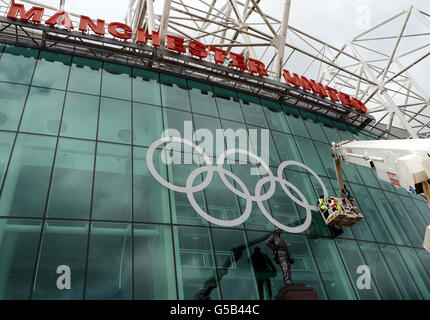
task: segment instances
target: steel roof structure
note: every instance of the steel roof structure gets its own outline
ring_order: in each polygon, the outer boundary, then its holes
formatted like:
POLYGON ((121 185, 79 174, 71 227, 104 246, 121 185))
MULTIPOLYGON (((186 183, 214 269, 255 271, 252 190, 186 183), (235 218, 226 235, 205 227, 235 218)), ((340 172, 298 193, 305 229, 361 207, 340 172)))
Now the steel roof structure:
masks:
MULTIPOLYGON (((155 30, 160 32, 161 40, 167 34, 177 35, 189 40, 194 40, 229 51, 233 51, 264 62, 269 72, 269 78, 252 80, 230 71, 232 75, 228 80, 232 85, 236 80, 241 88, 250 88, 255 92, 270 92, 271 97, 279 99, 282 91, 288 91, 289 97, 284 99, 305 109, 307 104, 320 104, 328 116, 342 120, 348 119, 358 127, 363 127, 384 138, 430 137, 430 113, 427 113, 430 99, 424 88, 412 74, 413 69, 428 61, 430 53, 430 16, 414 7, 409 8, 356 36, 340 49, 329 44, 288 24, 291 4, 291 0, 278 0, 280 17, 275 17, 267 12, 273 12, 274 1, 256 0, 130 0, 124 21, 133 28, 144 28, 149 32, 155 30), (348 110, 340 110, 340 117, 330 114, 329 107, 335 107, 326 100, 313 97, 304 91, 279 83, 284 68, 338 89, 365 102, 370 112, 376 119, 358 119, 359 115, 353 114, 353 121, 348 110), (411 50, 411 39, 419 39, 420 44, 411 50), (427 31, 415 32, 417 23, 427 31), (160 14, 156 14, 155 6, 159 8, 160 14), (387 32, 387 36, 381 36, 381 32, 387 32), (409 31, 409 26, 414 26, 414 30, 409 31)), ((222 68, 228 69, 228 60, 224 67, 214 68, 213 63, 207 63, 205 68, 214 74, 206 80, 226 80, 222 68)), ((182 62, 190 68, 179 72, 202 78, 202 72, 192 59, 182 62)), ((41 4, 36 1, 23 0, 19 1, 37 5, 56 11, 64 8, 66 0, 59 0, 58 7, 51 7, 41 4)), ((171 54, 171 61, 178 62, 178 57, 171 54)), ((9 5, 9 0, 1 0, 5 5, 9 5)), ((163 65, 163 61, 158 61, 157 67, 163 65)), ((72 16, 80 16, 71 12, 72 16)), ((201 62, 201 66, 205 66, 205 62, 201 62)))

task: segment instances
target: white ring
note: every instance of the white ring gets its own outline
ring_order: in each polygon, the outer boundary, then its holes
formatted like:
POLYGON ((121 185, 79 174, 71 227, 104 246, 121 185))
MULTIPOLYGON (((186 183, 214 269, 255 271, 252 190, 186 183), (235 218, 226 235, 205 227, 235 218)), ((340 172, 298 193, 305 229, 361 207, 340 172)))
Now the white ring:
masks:
POLYGON ((227 227, 233 227, 241 224, 245 222, 249 217, 251 213, 252 209, 252 203, 251 196, 249 191, 246 187, 244 183, 235 175, 229 171, 225 170, 226 169, 210 166, 204 167, 198 168, 192 172, 189 176, 187 180, 186 187, 191 190, 187 192, 187 196, 189 200, 191 205, 194 209, 201 217, 210 222, 216 225, 227 227), (219 172, 222 170, 224 174, 226 174, 235 180, 244 191, 246 196, 246 206, 245 210, 242 215, 238 218, 233 220, 223 220, 217 219, 204 212, 197 203, 195 199, 194 194, 191 189, 192 184, 197 176, 206 171, 210 171, 213 175, 213 171, 219 172))
MULTIPOLYGON (((301 206, 306 209, 306 219, 304 223, 300 226, 292 227, 286 226, 276 220, 269 214, 264 206, 262 201, 257 201, 258 206, 260 210, 271 223, 281 229, 287 232, 292 233, 301 233, 306 231, 309 227, 312 221, 312 216, 311 207, 304 196, 293 184, 286 180, 281 177, 275 177, 274 180, 280 183, 282 186, 287 185, 295 191, 303 201, 306 206, 301 206)), ((267 177, 260 180, 257 184, 255 190, 256 194, 259 194, 263 185, 267 182, 270 181, 270 177, 267 177)))
POLYGON ((154 142, 150 147, 147 152, 146 161, 148 169, 156 180, 165 187, 171 190, 182 193, 193 192, 199 192, 205 189, 209 185, 212 180, 213 176, 213 171, 208 172, 208 174, 204 180, 200 185, 193 187, 189 190, 185 187, 176 186, 172 184, 167 181, 159 174, 155 168, 153 161, 154 152, 159 146, 168 142, 175 142, 184 144, 189 146, 193 148, 201 155, 208 166, 212 166, 212 162, 206 153, 198 146, 188 140, 177 137, 170 136, 162 138, 154 142))
MULTIPOLYGON (((320 184, 323 190, 324 197, 325 199, 328 197, 328 193, 326 188, 323 182, 319 176, 310 168, 304 164, 294 161, 286 161, 281 164, 278 169, 278 177, 282 178, 283 176, 283 171, 284 171, 286 167, 295 165, 305 169, 315 177, 320 184)), ((281 186, 284 192, 297 204, 305 208, 306 204, 305 203, 300 201, 292 195, 290 191, 286 188, 284 184, 281 183, 281 186)), ((320 210, 318 206, 312 206, 310 207, 312 211, 318 211, 320 210)), ((306 201, 308 205, 310 204, 306 201)), ((299 196, 301 195, 298 192, 299 196)))
MULTIPOLYGON (((223 169, 224 160, 232 154, 241 154, 251 157, 249 158, 254 158, 257 162, 261 164, 271 178, 274 178, 273 174, 268 165, 259 157, 253 153, 245 150, 239 149, 229 149, 220 155, 217 160, 217 165, 219 169, 223 169)), ((264 195, 256 196, 251 196, 251 201, 265 201, 272 197, 276 190, 276 182, 271 180, 270 190, 264 195)), ((226 178, 224 174, 225 170, 220 170, 219 173, 220 177, 223 182, 231 192, 242 198, 245 198, 245 194, 236 189, 226 178)))

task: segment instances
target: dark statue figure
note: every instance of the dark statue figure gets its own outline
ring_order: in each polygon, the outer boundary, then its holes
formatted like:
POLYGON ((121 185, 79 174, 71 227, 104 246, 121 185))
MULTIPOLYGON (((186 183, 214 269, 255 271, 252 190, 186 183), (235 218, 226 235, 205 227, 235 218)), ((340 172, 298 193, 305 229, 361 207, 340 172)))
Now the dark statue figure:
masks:
POLYGON ((284 240, 280 237, 281 233, 281 229, 276 228, 272 236, 269 237, 266 241, 266 245, 271 248, 274 254, 274 258, 276 263, 280 265, 284 280, 285 284, 288 285, 294 284, 291 277, 291 266, 294 262, 293 257, 289 254, 287 246, 284 240))

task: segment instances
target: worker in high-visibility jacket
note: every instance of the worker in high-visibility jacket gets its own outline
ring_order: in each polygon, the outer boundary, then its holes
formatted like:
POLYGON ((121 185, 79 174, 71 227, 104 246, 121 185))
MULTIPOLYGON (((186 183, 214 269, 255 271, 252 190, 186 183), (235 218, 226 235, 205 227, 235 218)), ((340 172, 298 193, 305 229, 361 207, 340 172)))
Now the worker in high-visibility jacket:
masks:
POLYGON ((326 219, 329 217, 328 208, 327 204, 326 203, 324 198, 324 194, 320 194, 318 201, 318 206, 326 219))
POLYGON ((341 206, 340 205, 338 201, 337 201, 333 198, 331 198, 330 203, 329 205, 332 210, 335 211, 341 212, 343 211, 341 206))

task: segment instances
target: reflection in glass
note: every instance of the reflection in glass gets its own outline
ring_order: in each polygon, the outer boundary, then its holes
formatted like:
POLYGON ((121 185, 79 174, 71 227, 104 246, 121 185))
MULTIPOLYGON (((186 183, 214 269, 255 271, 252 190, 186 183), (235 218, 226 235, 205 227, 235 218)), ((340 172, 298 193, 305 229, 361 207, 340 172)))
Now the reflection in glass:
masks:
POLYGON ((101 99, 100 109, 99 132, 98 139, 105 141, 123 143, 131 143, 134 136, 131 131, 131 102, 106 98, 101 99))
POLYGON ((42 50, 39 56, 33 78, 32 85, 50 88, 57 89, 65 90, 69 74, 69 70, 71 62, 71 56, 42 50))
POLYGON ((40 237, 41 221, 25 220, 14 220, 0 219, 0 300, 25 300, 29 298, 34 269, 34 265, 36 260, 36 253, 40 237))
POLYGON ((179 300, 219 300, 220 297, 217 272, 216 272, 214 255, 209 232, 209 229, 205 228, 181 227, 174 227, 174 236, 176 263, 178 283, 179 300))
POLYGON ((0 200, 0 216, 39 217, 44 215, 45 206, 52 166, 56 141, 55 138, 30 135, 20 134, 17 139, 16 145, 13 152, 10 166, 4 184, 4 188, 0 200))
POLYGON ((88 223, 84 222, 58 221, 45 221, 44 232, 41 247, 32 299, 53 300, 83 300, 83 294, 88 235, 88 223), (70 290, 59 290, 57 283, 58 278, 66 273, 57 274, 57 268, 60 266, 66 266, 70 268, 70 276, 71 284, 70 290))
MULTIPOLYGON (((134 182, 133 186, 134 190, 134 220, 140 222, 170 223, 170 213, 168 189, 163 186, 157 181, 154 178, 148 169, 146 160, 147 154, 147 148, 136 148, 134 150, 134 182)), ((167 181, 166 165, 162 161, 160 156, 161 152, 156 149, 153 159, 153 163, 158 173, 167 181)))
POLYGON ((97 125, 99 105, 99 97, 68 92, 66 97, 62 125, 60 133, 62 136, 78 138, 95 140, 97 132, 97 125))
POLYGON ((1 187, 9 160, 12 147, 15 136, 14 134, 6 132, 0 132, 0 185, 1 187))
POLYGON ((95 60, 79 57, 73 57, 68 87, 68 90, 78 92, 90 94, 99 95, 100 93, 100 89, 102 66, 102 62, 95 60))
POLYGON ((357 299, 349 278, 333 241, 328 239, 318 238, 320 239, 308 239, 315 258, 326 290, 329 298, 330 299, 353 300, 357 299))
POLYGON ((221 118, 240 122, 244 122, 241 108, 238 97, 236 92, 226 89, 218 87, 214 87, 214 90, 216 97, 219 113, 221 118))
POLYGON ((160 77, 161 83, 162 101, 164 106, 187 111, 190 111, 190 98, 189 98, 187 81, 185 79, 165 74, 161 74, 160 77))
POLYGON ((135 299, 140 300, 160 300, 177 299, 175 276, 175 267, 173 254, 172 235, 171 226, 144 225, 136 224, 134 227, 134 291, 135 299))
POLYGON ((250 254, 244 232, 239 230, 229 230, 213 229, 212 231, 220 285, 223 299, 228 300, 238 300, 240 299, 255 300, 259 299, 256 283, 253 270, 250 266, 250 254))
POLYGON ((132 240, 131 242, 132 231, 131 224, 97 223, 93 223, 91 226, 90 244, 89 249, 86 291, 86 299, 91 300, 95 299, 110 300, 130 300, 132 296, 132 240))
POLYGON ((102 90, 102 96, 120 99, 131 100, 131 68, 127 66, 105 62, 103 67, 102 90))
POLYGON ((94 185, 93 206, 92 218, 98 220, 131 221, 132 183, 132 172, 131 168, 132 164, 131 151, 131 147, 104 143, 98 143, 97 147, 96 168, 94 185))
POLYGON ((192 107, 193 112, 207 115, 211 116, 218 117, 218 113, 213 86, 193 81, 188 81, 190 88, 190 95, 192 107))
POLYGON ((32 87, 29 94, 28 99, 24 113, 20 131, 51 135, 58 135, 62 110, 63 108, 65 92, 51 89, 32 87))
POLYGON ((137 103, 133 103, 133 131, 136 137, 134 143, 135 145, 148 146, 152 145, 155 141, 161 138, 163 130, 162 112, 161 108, 137 103))
POLYGON ((57 218, 89 219, 93 177, 95 142, 91 142, 67 139, 60 139, 53 174, 51 190, 49 199, 47 216, 57 218))
POLYGON ((160 87, 159 74, 155 72, 145 70, 136 68, 133 68, 133 101, 149 104, 160 106, 161 104, 161 96, 160 87))
POLYGON ((392 267, 386 264, 377 244, 376 243, 360 242, 359 243, 360 248, 366 260, 366 265, 370 267, 372 277, 376 282, 380 293, 383 299, 396 300, 401 300, 402 296, 400 292, 396 283, 397 281, 393 278, 391 273, 389 269, 392 267))
POLYGON ((0 129, 7 130, 16 131, 19 123, 28 90, 28 86, 19 85, 7 83, 0 83, 0 98, 1 102, 0 113, 0 129))
POLYGON ((20 47, 18 46, 12 46, 6 45, 3 53, 0 60, 0 81, 4 81, 25 84, 30 84, 32 77, 35 64, 38 54, 38 50, 20 47))

